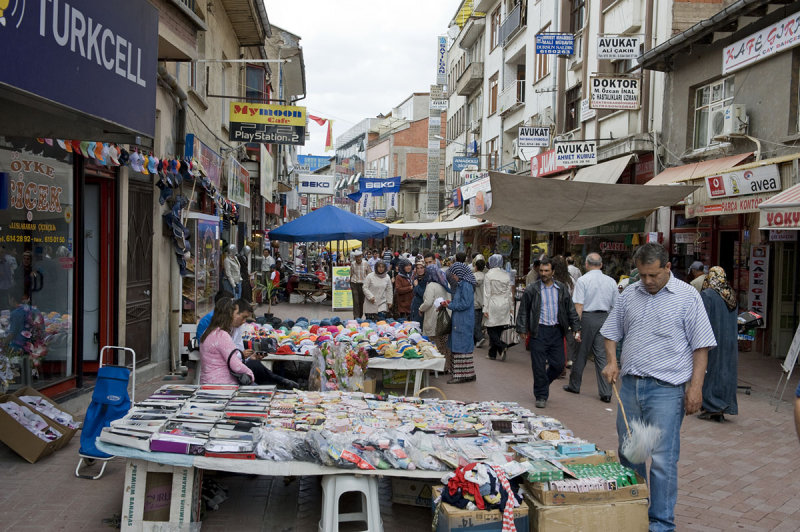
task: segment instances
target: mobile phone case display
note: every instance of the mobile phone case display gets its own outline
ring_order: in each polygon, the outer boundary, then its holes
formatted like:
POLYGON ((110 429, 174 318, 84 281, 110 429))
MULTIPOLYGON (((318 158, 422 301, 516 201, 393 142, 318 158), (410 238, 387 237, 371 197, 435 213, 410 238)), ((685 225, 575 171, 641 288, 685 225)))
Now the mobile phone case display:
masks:
POLYGON ((186 225, 190 233, 189 238, 190 242, 191 256, 186 261, 188 273, 183 277, 182 294, 182 323, 195 325, 202 316, 214 309, 214 296, 219 288, 220 264, 219 233, 219 222, 218 217, 194 213, 190 213, 186 221, 186 225))

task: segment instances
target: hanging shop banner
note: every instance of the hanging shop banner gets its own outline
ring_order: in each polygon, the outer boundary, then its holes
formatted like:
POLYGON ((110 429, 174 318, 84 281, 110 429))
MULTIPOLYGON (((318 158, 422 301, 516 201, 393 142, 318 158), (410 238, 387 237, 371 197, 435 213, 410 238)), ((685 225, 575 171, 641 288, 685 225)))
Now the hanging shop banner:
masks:
POLYGON ((513 228, 510 226, 499 226, 496 246, 498 252, 505 257, 509 256, 513 249, 513 228))
POLYGON ((559 55, 574 55, 575 38, 573 34, 569 33, 561 33, 548 32, 535 35, 536 54, 559 55))
POLYGON ((595 141, 565 141, 565 142, 555 142, 556 163, 563 166, 585 166, 597 164, 597 146, 595 141))
POLYGON ((636 59, 640 54, 640 49, 642 42, 642 36, 622 35, 599 35, 597 45, 597 59, 604 60, 636 59))
POLYGON ((769 250, 769 245, 752 245, 751 250, 749 264, 749 268, 748 309, 761 315, 764 323, 761 328, 765 328, 767 323, 768 301, 768 294, 769 250))
POLYGON ((340 267, 336 266, 332 268, 332 306, 333 310, 351 309, 353 307, 352 294, 350 286, 350 266, 340 267))
POLYGON ((300 165, 308 166, 310 172, 314 172, 324 167, 329 165, 331 162, 331 157, 329 156, 301 155, 299 153, 297 156, 297 160, 300 165))
POLYGON ((773 55, 787 50, 800 44, 800 11, 766 27, 724 48, 722 52, 722 74, 724 75, 735 71, 773 55))
POLYGON ((769 242, 792 242, 797 241, 798 231, 794 230, 769 230, 769 242))
POLYGON ((267 202, 271 202, 273 198, 274 168, 274 159, 267 149, 265 145, 261 144, 259 150, 260 154, 259 169, 260 167, 259 186, 259 193, 267 202))
POLYGON ((369 193, 375 196, 382 196, 386 193, 399 193, 401 176, 396 176, 388 179, 377 179, 361 178, 359 182, 360 188, 360 192, 365 193, 369 193))
POLYGON ((185 152, 186 158, 193 158, 199 161, 209 180, 215 188, 220 189, 223 164, 224 161, 222 157, 205 144, 194 134, 186 134, 185 152))
POLYGON ((599 247, 601 252, 618 251, 628 251, 628 247, 625 242, 605 241, 601 241, 599 247))
POLYGON ((229 140, 241 142, 249 142, 290 145, 304 145, 306 124, 306 107, 236 102, 230 102, 229 135, 229 140))
POLYGON ((435 110, 444 111, 448 109, 449 100, 445 99, 431 99, 430 102, 429 109, 435 110))
MULTIPOLYGON (((759 195, 745 197, 702 204, 687 204, 685 211, 687 218, 718 215, 737 214, 753 212, 758 212, 760 204, 764 201, 773 196, 772 194, 763 194, 759 195)), ((761 228, 768 228, 763 223, 765 217, 763 211, 761 215, 762 221, 761 228)), ((776 228, 781 228, 781 226, 772 226, 776 228)))
POLYGON ((462 176, 465 184, 469 184, 485 179, 489 179, 489 173, 485 171, 481 172, 470 172, 466 171, 468 172, 463 172, 462 176))
POLYGON ((462 197, 465 201, 471 199, 477 196, 479 192, 489 192, 491 189, 490 179, 487 174, 487 177, 472 182, 464 185, 461 188, 462 197))
POLYGON ((453 206, 456 207, 460 207, 463 203, 463 199, 460 188, 457 188, 452 191, 452 198, 453 206))
POLYGON ((480 161, 479 157, 454 156, 452 162, 452 169, 456 172, 460 172, 470 166, 474 166, 477 170, 478 167, 479 169, 480 161))
POLYGON ((473 216, 478 216, 484 213, 492 207, 492 195, 491 191, 484 191, 480 190, 470 201, 469 208, 469 214, 473 216))
POLYGON ((301 194, 328 195, 334 195, 334 175, 312 174, 301 174, 298 179, 298 193, 301 194))
POLYGON ((589 98, 581 99, 580 119, 581 122, 584 122, 593 118, 597 115, 596 110, 591 108, 589 98))
POLYGON ((519 127, 518 134, 518 147, 549 147, 550 141, 550 127, 519 127))
POLYGON ((590 76, 590 107, 594 109, 621 109, 634 110, 640 108, 640 90, 641 80, 637 78, 623 77, 597 76, 590 76))
POLYGON ((640 219, 619 221, 590 228, 584 229, 579 231, 580 236, 615 235, 624 235, 644 232, 645 226, 645 218, 640 219))
POLYGON ((531 253, 533 257, 538 258, 543 255, 548 255, 549 246, 548 242, 539 242, 531 245, 531 253))
POLYGON ((227 196, 229 200, 245 207, 250 207, 250 173, 233 156, 229 156, 226 162, 228 191, 227 196))
POLYGON ((436 83, 439 85, 447 85, 447 36, 443 35, 437 36, 437 60, 436 83))
MULTIPOLYGON (((155 131, 156 81, 158 58, 159 12, 149 1, 141 0, 109 3, 101 0, 84 0, 76 2, 1 0, 0 8, 0 83, 115 124, 117 133, 120 126, 153 138, 155 131)), ((79 130, 50 129, 46 129, 66 136, 79 130)))
POLYGON ((777 164, 738 171, 733 171, 704 178, 707 192, 709 197, 714 198, 747 195, 768 192, 773 192, 781 190, 781 180, 777 164))
POLYGON ((555 150, 549 150, 535 156, 531 159, 531 175, 534 177, 543 177, 549 175, 562 173, 574 167, 571 165, 561 165, 557 162, 555 150))

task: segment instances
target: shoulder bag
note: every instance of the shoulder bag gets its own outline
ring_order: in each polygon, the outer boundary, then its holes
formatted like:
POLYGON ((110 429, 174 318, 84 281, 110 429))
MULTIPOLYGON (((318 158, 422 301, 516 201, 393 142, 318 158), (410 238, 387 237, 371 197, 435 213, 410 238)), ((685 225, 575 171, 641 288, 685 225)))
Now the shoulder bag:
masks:
POLYGON ((244 386, 250 385, 253 383, 252 379, 249 374, 245 373, 240 373, 234 372, 231 366, 231 359, 233 355, 237 352, 241 354, 241 351, 238 349, 234 349, 229 355, 227 359, 227 365, 230 373, 235 379, 239 385, 244 386))
POLYGON ((451 316, 447 309, 448 308, 439 308, 438 310, 436 326, 436 336, 447 335, 451 333, 452 327, 452 321, 451 316))

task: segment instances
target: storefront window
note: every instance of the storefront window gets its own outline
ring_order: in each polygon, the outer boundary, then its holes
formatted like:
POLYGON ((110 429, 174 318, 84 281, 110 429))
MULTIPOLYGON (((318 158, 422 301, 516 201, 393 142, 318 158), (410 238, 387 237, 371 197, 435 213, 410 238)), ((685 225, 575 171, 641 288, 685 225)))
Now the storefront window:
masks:
POLYGON ((56 145, 0 137, 0 389, 24 386, 44 387, 74 374, 72 321, 74 276, 73 169, 71 154, 56 145))

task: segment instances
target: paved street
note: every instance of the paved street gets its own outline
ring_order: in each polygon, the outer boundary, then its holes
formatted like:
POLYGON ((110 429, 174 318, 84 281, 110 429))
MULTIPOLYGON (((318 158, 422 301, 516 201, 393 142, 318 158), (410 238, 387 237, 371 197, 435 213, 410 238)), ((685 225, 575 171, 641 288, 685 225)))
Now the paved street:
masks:
MULTIPOLYGON (((680 463, 680 493, 676 511, 680 530, 722 531, 735 530, 797 530, 800 519, 798 441, 794 431, 790 403, 783 403, 777 413, 769 401, 780 373, 778 361, 745 352, 740 359, 740 381, 753 386, 752 395, 739 394, 740 414, 721 424, 687 417, 682 428, 682 457, 680 463)), ((113 459, 102 479, 95 481, 76 479, 73 474, 79 445, 77 436, 68 446, 35 464, 29 464, 0 444, 0 465, 5 485, 0 495, 0 530, 107 530, 119 514, 123 487, 123 460, 113 459)), ((319 515, 321 490, 317 478, 297 478, 286 485, 283 478, 262 478, 220 474, 213 477, 229 488, 231 497, 217 511, 207 513, 202 530, 315 530, 319 515)), ((459 385, 447 385, 445 376, 430 380, 452 399, 468 400, 489 399, 517 401, 533 410, 532 381, 528 356, 520 345, 510 349, 507 362, 486 360, 486 348, 476 350, 477 382, 459 385)), ((554 383, 546 412, 562 420, 579 435, 597 443, 600 448, 614 449, 617 443, 614 425, 616 407, 601 402, 597 395, 592 364, 586 368, 581 396, 562 391, 563 379, 554 383)), ((421 530, 429 526, 430 512, 424 509, 389 503, 389 482, 381 482, 381 492, 386 495, 381 509, 386 531, 421 530)), ((281 317, 319 317, 333 314, 323 305, 283 305, 272 310, 281 317)), ((140 397, 164 383, 158 379, 139 384, 140 397)), ((794 377, 786 392, 793 391, 798 379, 794 377)))

